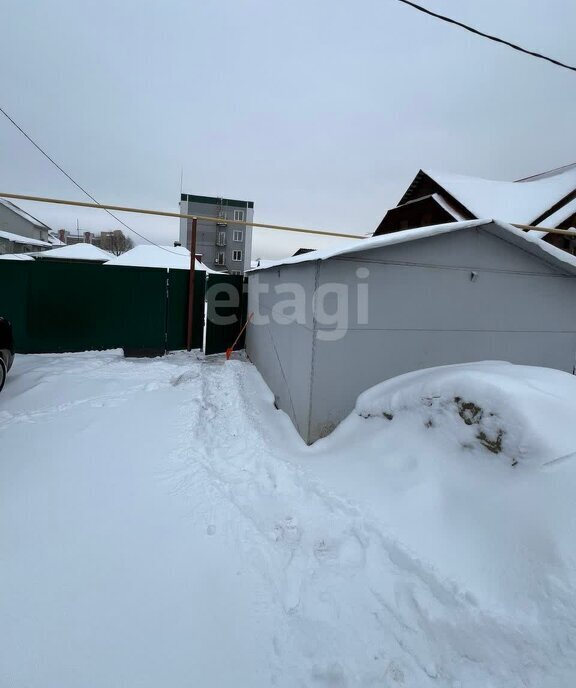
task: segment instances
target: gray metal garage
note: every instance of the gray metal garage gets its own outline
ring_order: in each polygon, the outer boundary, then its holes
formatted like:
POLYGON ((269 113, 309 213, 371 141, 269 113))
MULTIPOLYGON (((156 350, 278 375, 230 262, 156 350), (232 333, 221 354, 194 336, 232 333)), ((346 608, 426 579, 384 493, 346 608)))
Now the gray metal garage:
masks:
POLYGON ((397 375, 431 366, 485 360, 504 360, 520 364, 544 366, 574 372, 576 349, 576 258, 504 223, 487 219, 396 232, 354 243, 337 250, 312 252, 251 271, 249 279, 249 312, 255 312, 247 334, 246 351, 275 395, 277 405, 290 416, 304 440, 310 443, 327 434, 352 411, 357 396, 371 386, 397 375))

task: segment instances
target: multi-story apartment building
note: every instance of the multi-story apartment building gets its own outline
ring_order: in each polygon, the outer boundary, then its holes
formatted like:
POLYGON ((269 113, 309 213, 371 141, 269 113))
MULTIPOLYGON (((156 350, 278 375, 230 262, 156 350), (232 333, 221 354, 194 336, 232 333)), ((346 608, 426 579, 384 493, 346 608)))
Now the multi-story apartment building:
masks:
POLYGON ((58 230, 58 237, 61 243, 67 245, 73 245, 82 243, 91 244, 115 255, 119 255, 129 250, 134 247, 134 243, 131 238, 125 235, 122 230, 101 231, 100 233, 95 233, 78 229, 74 233, 64 229, 58 230))
MULTIPOLYGON (((242 274, 251 267, 252 227, 238 222, 253 222, 253 202, 186 194, 181 194, 180 213, 199 216, 214 217, 216 221, 197 220, 196 253, 205 265, 219 271, 226 271, 232 274, 242 274)), ((180 223, 180 243, 190 249, 191 237, 190 238, 191 221, 181 218, 180 223)))

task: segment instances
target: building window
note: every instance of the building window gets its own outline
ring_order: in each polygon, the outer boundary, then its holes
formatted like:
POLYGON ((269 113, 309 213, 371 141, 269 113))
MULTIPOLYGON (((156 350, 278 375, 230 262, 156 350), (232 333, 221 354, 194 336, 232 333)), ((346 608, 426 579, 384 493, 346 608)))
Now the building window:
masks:
POLYGON ((241 261, 242 259, 242 250, 234 250, 233 253, 233 258, 232 256, 233 261, 241 261))
POLYGON ((215 263, 219 265, 224 265, 225 261, 225 256, 224 252, 218 252, 215 259, 215 263))
POLYGON ((244 215, 244 210, 234 210, 234 220, 237 221, 244 221, 245 213, 244 215))
POLYGON ((242 272, 240 271, 231 271, 230 275, 242 275, 242 272))
POLYGON ((235 241, 239 242, 243 241, 243 230, 234 230, 233 233, 233 241, 235 241))
POLYGON ((226 232, 222 231, 219 231, 217 235, 217 245, 220 246, 225 246, 226 244, 226 232))

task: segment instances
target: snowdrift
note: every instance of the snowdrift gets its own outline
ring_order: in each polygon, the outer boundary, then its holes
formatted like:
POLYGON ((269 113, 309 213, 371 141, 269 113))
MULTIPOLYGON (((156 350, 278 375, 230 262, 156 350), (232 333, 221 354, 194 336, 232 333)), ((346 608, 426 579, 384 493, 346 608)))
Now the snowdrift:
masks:
POLYGON ((359 397, 355 410, 332 434, 312 447, 311 468, 324 482, 371 514, 410 555, 448 582, 481 613, 503 621, 520 632, 527 656, 546 655, 543 665, 556 663, 569 673, 550 677, 548 685, 566 685, 566 675, 576 676, 573 630, 576 623, 576 561, 573 536, 576 531, 576 378, 560 371, 495 362, 483 362, 430 369, 404 375, 373 387, 359 397))
POLYGON ((576 570, 574 556, 576 461, 572 459, 574 378, 554 371, 490 363, 427 370, 382 384, 360 397, 357 409, 331 436, 307 447, 252 365, 242 360, 223 361, 180 352, 158 359, 125 359, 120 351, 18 356, 0 405, 0 586, 0 619, 6 620, 0 663, 1 685, 35 688, 198 686, 393 688, 572 688, 576 683, 576 570))
POLYGON ((466 454, 479 448, 506 459, 511 465, 524 464, 545 465, 576 454, 576 377, 555 370, 497 362, 481 362, 428 369, 403 375, 375 386, 360 396, 356 406, 356 413, 365 418, 379 418, 391 422, 400 417, 411 418, 416 430, 420 426, 442 434, 449 448, 466 454))

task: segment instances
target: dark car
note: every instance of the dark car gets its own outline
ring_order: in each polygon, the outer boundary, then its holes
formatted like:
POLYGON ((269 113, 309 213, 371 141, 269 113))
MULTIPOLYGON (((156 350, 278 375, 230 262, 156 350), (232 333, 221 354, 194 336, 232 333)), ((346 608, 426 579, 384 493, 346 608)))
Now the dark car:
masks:
POLYGON ((11 368, 14 357, 14 344, 12 327, 9 321, 2 317, 0 317, 0 392, 2 389, 5 382, 8 370, 11 368))

